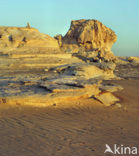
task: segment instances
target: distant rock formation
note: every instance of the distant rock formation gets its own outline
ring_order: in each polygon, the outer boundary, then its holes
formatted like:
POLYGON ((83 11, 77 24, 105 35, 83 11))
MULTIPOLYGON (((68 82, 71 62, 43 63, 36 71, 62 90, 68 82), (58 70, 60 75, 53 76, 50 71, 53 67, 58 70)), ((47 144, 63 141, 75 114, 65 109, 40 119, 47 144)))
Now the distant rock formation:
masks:
POLYGON ((57 40, 58 40, 58 43, 61 48, 62 44, 62 36, 63 35, 59 34, 53 37, 57 40))
POLYGON ((132 63, 139 63, 139 57, 128 57, 127 60, 132 63))
POLYGON ((59 46, 57 40, 51 37, 50 36, 39 32, 37 29, 33 28, 30 27, 29 23, 28 23, 27 27, 0 27, 0 49, 5 48, 9 49, 12 48, 32 47, 53 48, 59 48, 59 46))
POLYGON ((27 22, 27 24, 26 28, 30 28, 29 29, 31 28, 29 22, 27 22))

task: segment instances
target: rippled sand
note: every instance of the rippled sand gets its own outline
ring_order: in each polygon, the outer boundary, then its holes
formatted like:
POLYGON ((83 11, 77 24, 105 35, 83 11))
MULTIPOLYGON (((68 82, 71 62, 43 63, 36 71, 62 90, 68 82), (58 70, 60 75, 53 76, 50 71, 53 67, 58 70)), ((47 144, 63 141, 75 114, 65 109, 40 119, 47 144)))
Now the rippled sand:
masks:
POLYGON ((139 142, 139 120, 138 116, 139 112, 139 80, 122 80, 120 81, 113 81, 114 83, 118 83, 124 87, 123 91, 115 93, 121 100, 122 108, 117 108, 119 106, 105 107, 98 102, 87 99, 80 101, 62 103, 58 106, 53 106, 45 108, 33 108, 17 106, 17 107, 0 106, 0 156, 104 156, 105 145, 106 143, 112 146, 115 144, 122 144, 126 146, 138 146, 139 142))

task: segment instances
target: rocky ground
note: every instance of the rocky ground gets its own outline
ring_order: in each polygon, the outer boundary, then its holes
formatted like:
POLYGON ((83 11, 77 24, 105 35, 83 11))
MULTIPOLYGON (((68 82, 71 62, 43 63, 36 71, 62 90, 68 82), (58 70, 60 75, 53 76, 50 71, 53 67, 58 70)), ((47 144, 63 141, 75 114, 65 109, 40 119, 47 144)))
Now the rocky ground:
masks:
POLYGON ((21 155, 25 156, 50 156, 54 155, 62 156, 66 155, 73 156, 81 155, 82 156, 100 156, 104 155, 105 145, 106 143, 112 146, 116 143, 118 145, 122 144, 126 146, 138 146, 138 132, 139 130, 137 117, 139 112, 138 102, 139 82, 138 76, 139 70, 139 64, 126 62, 122 63, 117 63, 114 73, 109 74, 97 65, 93 66, 91 62, 87 63, 77 57, 74 57, 70 54, 54 54, 46 54, 46 58, 36 57, 21 57, 17 56, 13 59, 11 55, 1 57, 1 60, 6 64, 2 64, 6 68, 1 68, 0 79, 1 90, 0 119, 0 150, 1 156, 5 156, 12 155, 17 156, 21 155), (97 77, 89 78, 95 74, 98 73, 97 77), (116 103, 111 103, 111 101, 115 100, 116 97, 116 103), (122 80, 113 80, 118 78, 119 76, 122 80), (20 66, 14 66, 17 62, 20 66), (46 68, 46 63, 50 65, 50 66, 46 68), (7 58, 11 60, 6 62, 7 58), (26 66, 26 64, 30 64, 30 66, 26 66))
POLYGON ((137 63, 129 63, 127 64, 117 64, 117 66, 115 70, 115 74, 119 77, 124 78, 122 79, 133 80, 131 79, 135 80, 138 80, 139 78, 139 64, 137 63))

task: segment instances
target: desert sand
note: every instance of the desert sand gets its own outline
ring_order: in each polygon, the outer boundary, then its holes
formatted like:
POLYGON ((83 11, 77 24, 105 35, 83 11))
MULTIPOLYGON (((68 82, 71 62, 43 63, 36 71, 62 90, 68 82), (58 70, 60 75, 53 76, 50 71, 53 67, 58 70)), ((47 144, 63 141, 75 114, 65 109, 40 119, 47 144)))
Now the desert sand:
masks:
POLYGON ((0 139, 0 156, 96 156, 111 155, 108 153, 104 154, 106 144, 113 146, 114 144, 128 146, 130 147, 139 145, 139 120, 138 116, 139 112, 139 108, 138 104, 139 98, 139 57, 116 57, 111 50, 112 45, 116 42, 117 37, 114 31, 107 27, 97 20, 78 20, 72 22, 69 30, 65 36, 58 35, 53 38, 45 34, 40 33, 38 30, 29 26, 24 28, 12 27, 1 27, 0 41, 0 139))
POLYGON ((80 100, 77 102, 66 102, 62 103, 59 107, 55 106, 51 106, 46 108, 35 108, 16 106, 18 107, 4 108, 6 107, 0 109, 0 150, 1 156, 6 156, 10 155, 19 156, 19 155, 24 156, 50 156, 54 155, 63 156, 75 156, 79 155, 84 156, 100 156, 104 155, 105 145, 106 143, 112 146, 115 144, 123 144, 126 146, 138 146, 139 142, 139 125, 138 127, 139 119, 138 117, 139 109, 138 105, 139 97, 137 94, 139 91, 139 80, 123 80, 119 81, 115 81, 113 82, 123 86, 124 90, 115 94, 121 99, 122 108, 118 108, 117 106, 109 107, 105 107, 100 103, 95 101, 93 102, 88 99, 86 100, 80 100))

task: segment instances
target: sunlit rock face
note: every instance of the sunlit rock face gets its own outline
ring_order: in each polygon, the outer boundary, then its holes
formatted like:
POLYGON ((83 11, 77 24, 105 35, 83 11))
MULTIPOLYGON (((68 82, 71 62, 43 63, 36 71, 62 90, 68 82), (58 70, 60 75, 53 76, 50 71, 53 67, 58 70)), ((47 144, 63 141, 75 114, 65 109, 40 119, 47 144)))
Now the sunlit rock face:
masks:
POLYGON ((96 59, 107 61, 115 60, 116 58, 112 52, 111 49, 113 44, 116 42, 117 38, 117 37, 114 31, 113 31, 100 22, 96 20, 87 20, 81 19, 83 20, 73 20, 71 23, 71 25, 69 30, 65 36, 62 39, 57 37, 58 42, 62 44, 59 45, 66 51, 69 51, 78 53, 91 51, 93 52, 92 54, 97 56, 98 57, 93 59, 97 60, 96 59))
POLYGON ((109 28, 104 25, 100 22, 96 20, 87 20, 81 19, 83 20, 75 20, 71 22, 71 25, 69 30, 65 36, 64 36, 63 40, 63 44, 77 44, 78 46, 82 46, 86 48, 88 50, 92 50, 97 48, 109 51, 114 43, 116 42, 117 38, 116 34, 109 28))
POLYGON ((58 41, 48 35, 41 33, 36 29, 35 28, 19 27, 0 27, 0 46, 1 50, 3 48, 11 49, 9 48, 14 48, 31 47, 42 47, 55 48, 59 48, 58 41))

